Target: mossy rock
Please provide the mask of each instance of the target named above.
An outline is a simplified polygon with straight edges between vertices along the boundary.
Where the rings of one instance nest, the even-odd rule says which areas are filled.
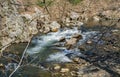
[[[20,68],[13,76],[14,77],[52,77],[52,75],[49,71],[45,70],[42,69],[36,66],[32,65],[29,65],[21,67]]]

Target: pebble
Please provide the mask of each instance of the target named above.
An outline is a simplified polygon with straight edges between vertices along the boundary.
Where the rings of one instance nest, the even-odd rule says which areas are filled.
[[[61,67],[58,65],[57,64],[54,68],[54,70],[59,70]]]
[[[60,72],[65,73],[65,72],[69,72],[70,70],[67,68],[62,68]]]
[[[92,44],[92,42],[93,41],[89,40],[85,43],[90,44]]]

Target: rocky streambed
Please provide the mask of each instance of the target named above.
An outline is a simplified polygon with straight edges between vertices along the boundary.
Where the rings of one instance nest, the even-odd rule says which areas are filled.
[[[28,48],[29,51],[26,51],[26,53],[19,69],[14,73],[12,77],[59,77],[119,77],[120,75],[120,48],[120,37],[119,33],[120,33],[119,29],[115,29],[108,27],[104,27],[106,26],[102,27],[98,28],[100,29],[94,27],[92,28],[84,28],[86,27],[83,28],[88,30],[86,31],[82,31],[82,29],[79,30],[74,28],[72,29],[67,28],[64,30],[60,31],[60,33],[59,33],[53,37],[54,33],[50,33],[43,35],[41,35],[34,36]],[[23,55],[22,55],[27,43],[17,43],[19,44],[14,44],[9,47],[4,51],[2,56],[0,58],[0,77],[8,77],[13,70],[15,70],[15,69],[19,63],[20,60]],[[41,43],[43,49],[38,50],[41,51],[45,52],[43,53],[36,53],[40,55],[41,55],[39,58],[38,58],[31,56],[31,53],[27,53],[28,52],[31,50],[31,47],[35,48],[35,43],[40,43],[40,47],[39,45],[37,48],[41,47]],[[60,37],[58,40],[58,42],[48,44],[49,40],[55,40],[60,34],[65,37]],[[65,33],[64,31],[66,31],[69,30],[65,35],[61,33],[62,32]],[[41,57],[47,56],[41,60],[40,59],[41,56],[43,56]],[[48,57],[50,61],[47,62],[48,58],[47,60]],[[35,50],[32,50],[33,54],[34,53],[33,51]],[[46,47],[46,49],[43,48]],[[67,58],[65,57],[66,55],[67,57]],[[56,55],[54,54],[57,53]]]
[[[37,6],[26,6],[26,3],[24,4],[27,0],[0,0],[0,77],[120,77],[120,28],[120,15],[119,0],[114,1],[110,0],[106,1],[102,0],[94,1],[82,0],[80,5],[74,6],[61,0],[55,0],[56,2],[49,8],[47,8],[47,12],[51,12],[49,14],[45,12],[44,13],[45,9]],[[31,38],[31,42],[27,48],[27,43]],[[35,2],[37,0],[30,0],[30,4]],[[59,3],[63,2],[64,4]],[[25,51],[26,46],[27,50]],[[39,33],[36,35],[34,34]],[[9,74],[14,73],[11,75]]]

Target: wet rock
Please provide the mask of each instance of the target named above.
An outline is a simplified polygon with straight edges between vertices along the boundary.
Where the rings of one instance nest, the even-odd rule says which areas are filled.
[[[73,38],[82,39],[82,35],[78,34],[75,34],[72,36]]]
[[[61,42],[65,41],[65,37],[62,37],[62,39],[61,37],[59,41]]]
[[[72,38],[68,40],[67,39],[66,45],[73,45],[77,43],[77,39],[76,38]]]
[[[73,47],[77,42],[77,38],[70,38],[72,39],[67,40],[65,44],[66,48],[69,49],[73,48]]]
[[[65,72],[69,72],[70,71],[69,68],[62,68],[60,72],[65,73]]]
[[[86,51],[86,47],[83,45],[81,45],[77,48],[81,50],[79,51]]]
[[[88,44],[92,44],[92,42],[93,41],[89,40],[85,43]]]
[[[73,61],[77,63],[80,63],[80,59],[78,58],[74,58]]]

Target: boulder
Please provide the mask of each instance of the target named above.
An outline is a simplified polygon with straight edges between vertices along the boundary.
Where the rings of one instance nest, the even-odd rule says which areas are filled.
[[[58,21],[53,21],[50,25],[51,31],[53,32],[57,32],[61,26],[60,25],[60,24],[56,22]]]

